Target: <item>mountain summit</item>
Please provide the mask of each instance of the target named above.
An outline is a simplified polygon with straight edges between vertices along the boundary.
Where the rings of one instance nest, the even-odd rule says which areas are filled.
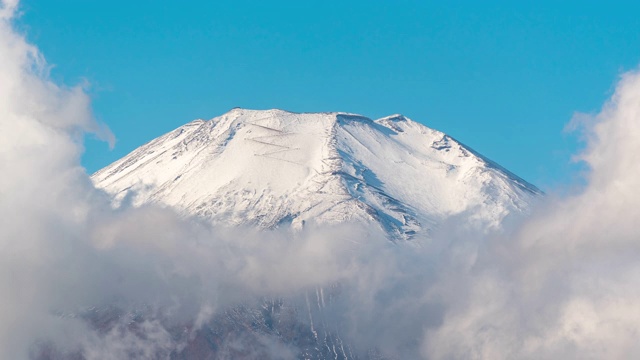
[[[448,218],[463,213],[471,214],[474,223],[481,228],[497,227],[507,215],[526,211],[533,198],[542,193],[538,189],[445,134],[399,115],[372,120],[364,116],[346,113],[294,113],[281,110],[249,110],[236,108],[225,114],[207,121],[195,120],[142,146],[92,176],[95,185],[114,195],[117,204],[126,198],[134,204],[157,203],[175,208],[186,216],[198,216],[224,225],[251,224],[271,228],[287,224],[299,229],[309,222],[334,223],[353,220],[377,224],[394,240],[407,240],[418,234],[427,234]]]

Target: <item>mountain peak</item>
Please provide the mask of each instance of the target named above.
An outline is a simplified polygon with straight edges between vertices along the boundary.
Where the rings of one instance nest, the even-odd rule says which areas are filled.
[[[283,114],[291,114],[291,112],[284,110],[275,108],[271,109],[263,109],[265,110],[257,109],[251,109],[239,107],[235,107],[230,110],[221,116],[240,116],[250,114],[254,114],[266,116],[268,115]]]
[[[410,119],[401,114],[394,114],[375,120],[378,121],[391,121],[395,122],[406,121],[410,120]]]
[[[200,216],[215,223],[234,224],[250,223],[265,227],[277,227],[286,223],[298,228],[309,222],[328,223],[359,221],[375,223],[396,240],[413,238],[417,234],[427,234],[448,217],[471,210],[477,214],[478,227],[497,227],[505,216],[524,211],[540,191],[449,137],[398,114],[375,120],[360,115],[340,112],[314,113],[295,113],[277,109],[255,110],[236,108],[209,121],[194,121],[150,142],[92,176],[95,185],[114,195],[116,204],[127,196],[136,205],[152,202],[176,208],[186,216]]]

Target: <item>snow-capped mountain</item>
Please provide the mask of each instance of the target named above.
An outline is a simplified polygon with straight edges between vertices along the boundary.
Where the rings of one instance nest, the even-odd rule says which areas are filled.
[[[309,222],[334,223],[352,220],[376,223],[394,240],[409,239],[416,234],[427,234],[448,217],[463,213],[471,214],[474,225],[485,229],[495,227],[509,214],[526,211],[532,200],[541,193],[538,189],[445,134],[397,114],[376,120],[350,113],[295,113],[279,110],[256,111],[236,108],[225,114],[207,121],[195,120],[142,146],[92,176],[95,185],[114,195],[116,204],[126,199],[134,204],[157,203],[175,208],[186,216],[196,215],[224,225],[255,224],[264,227],[277,227],[287,223],[298,229]]]
[[[506,216],[526,212],[541,191],[448,136],[400,115],[395,115],[376,120],[348,113],[293,113],[280,110],[261,111],[234,109],[225,114],[207,121],[195,120],[146,144],[92,176],[95,185],[113,195],[115,206],[124,203],[139,205],[151,203],[172,207],[187,217],[196,216],[222,225],[249,224],[272,228],[287,225],[298,229],[315,222],[327,224],[355,221],[378,226],[394,241],[402,241],[426,235],[448,219],[459,215],[466,220],[465,225],[480,230],[499,227]],[[349,296],[348,286],[336,283],[312,289],[284,298],[248,299],[246,303],[229,305],[187,337],[178,329],[169,329],[185,346],[175,350],[176,358],[193,359],[216,358],[280,358],[267,355],[269,346],[277,345],[290,350],[292,359],[365,359],[416,358],[417,352],[409,338],[405,356],[386,357],[370,344],[355,343],[349,329],[341,325],[341,307]],[[92,312],[86,315],[92,325],[99,328],[119,313],[106,309]]]

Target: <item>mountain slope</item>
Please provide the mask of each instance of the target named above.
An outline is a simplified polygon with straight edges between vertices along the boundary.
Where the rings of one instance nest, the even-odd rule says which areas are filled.
[[[399,115],[374,120],[358,115],[343,113],[293,113],[280,110],[261,111],[234,109],[223,115],[207,121],[195,120],[146,144],[91,176],[96,186],[114,195],[117,203],[126,200],[134,204],[157,203],[176,208],[186,216],[199,216],[224,225],[254,224],[264,227],[276,227],[287,223],[298,229],[308,222],[334,223],[352,220],[376,223],[394,240],[409,239],[418,233],[427,234],[448,217],[471,212],[474,225],[481,229],[497,227],[508,214],[523,212],[541,191],[446,135]]]

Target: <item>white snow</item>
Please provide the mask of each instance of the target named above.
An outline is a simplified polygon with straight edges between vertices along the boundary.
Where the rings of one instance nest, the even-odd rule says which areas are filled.
[[[293,113],[280,110],[263,111],[235,109],[210,121],[196,120],[150,142],[91,176],[96,186],[114,195],[116,206],[126,198],[134,204],[157,203],[176,208],[186,216],[196,215],[227,225],[251,223],[266,227],[276,227],[287,222],[299,228],[306,222],[335,223],[350,220],[375,222],[394,239],[409,239],[416,233],[427,232],[450,216],[471,210],[480,228],[497,227],[508,214],[526,211],[530,203],[540,192],[534,187],[446,135],[399,115],[374,120],[358,115],[343,113]]]

